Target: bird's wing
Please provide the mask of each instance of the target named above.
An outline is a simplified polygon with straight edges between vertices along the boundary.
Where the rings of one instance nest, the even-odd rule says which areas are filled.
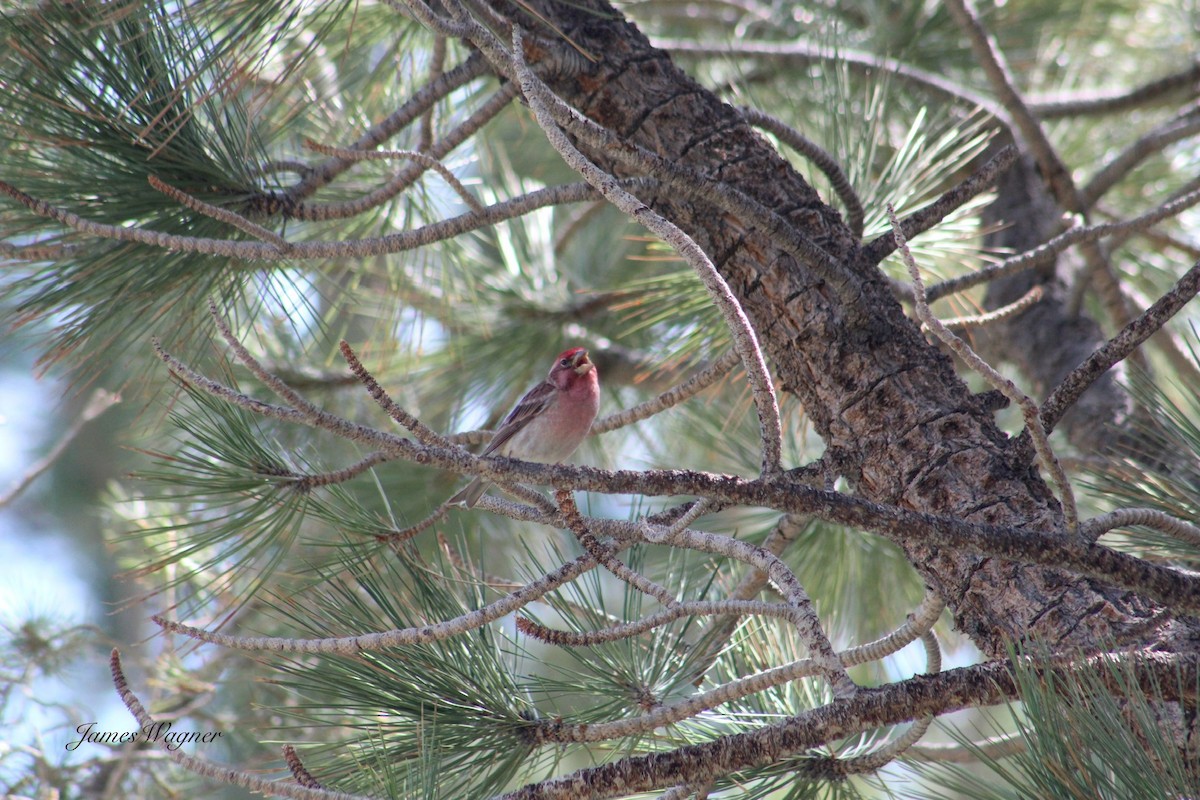
[[[550,402],[557,390],[555,386],[546,380],[533,388],[522,397],[505,419],[485,449],[480,455],[487,456],[496,452],[535,417],[543,411]]]

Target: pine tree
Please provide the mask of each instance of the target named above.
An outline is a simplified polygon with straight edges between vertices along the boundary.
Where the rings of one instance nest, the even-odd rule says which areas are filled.
[[[153,646],[117,643],[112,676],[141,736],[117,751],[8,755],[14,791],[94,797],[209,792],[222,785],[286,797],[574,798],[645,797],[1165,797],[1200,791],[1197,549],[1200,545],[1200,358],[1184,309],[1200,287],[1193,205],[1200,201],[1195,11],[1125,1],[1066,11],[1051,4],[637,3],[615,8],[606,2],[166,3],[25,4],[0,14],[0,226],[5,316],[39,331],[43,367],[143,409],[114,439],[140,452],[138,471],[109,490],[109,541]],[[562,349],[584,344],[601,373],[602,411],[572,465],[547,465],[471,455]],[[78,645],[50,628],[24,627],[5,658],[44,666]],[[473,474],[498,484],[473,510],[444,503]],[[222,734],[164,751],[171,731]],[[968,709],[970,725],[938,719]]]

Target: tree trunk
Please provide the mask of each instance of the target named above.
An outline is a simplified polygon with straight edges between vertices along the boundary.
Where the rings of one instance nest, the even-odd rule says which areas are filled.
[[[580,63],[571,43],[599,59],[578,73],[549,75],[550,88],[597,123],[677,164],[738,189],[778,214],[831,255],[845,269],[846,281],[838,287],[734,215],[692,202],[669,190],[642,194],[640,199],[687,231],[705,249],[741,301],[784,388],[797,396],[856,491],[870,500],[968,520],[1049,532],[1063,529],[1059,505],[1034,469],[1014,466],[1012,443],[954,372],[951,361],[926,341],[837,213],[733,109],[691,79],[603,0],[569,3],[533,0],[527,6],[562,33],[556,34],[515,6],[510,17],[561,45],[557,63]],[[1145,599],[1061,571],[929,547],[916,535],[902,545],[911,563],[951,605],[957,625],[989,656],[1003,655],[1006,641],[1035,638],[1055,646],[1093,647],[1114,642],[1170,645],[1181,625],[1164,611]],[[626,172],[607,154],[581,147],[594,161],[617,174]]]

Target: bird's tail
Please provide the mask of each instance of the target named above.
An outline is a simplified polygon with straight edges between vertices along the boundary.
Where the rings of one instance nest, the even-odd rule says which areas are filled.
[[[452,505],[461,504],[468,508],[473,508],[479,499],[487,490],[491,485],[491,481],[481,477],[476,477],[463,489],[457,493],[446,502],[447,505]]]

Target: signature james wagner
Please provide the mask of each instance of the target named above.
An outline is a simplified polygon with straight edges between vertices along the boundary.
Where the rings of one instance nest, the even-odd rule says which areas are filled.
[[[175,750],[184,744],[195,742],[204,743],[211,743],[223,734],[219,731],[202,732],[194,731],[171,732],[172,722],[159,722],[148,724],[137,730],[129,731],[95,731],[96,722],[88,722],[74,728],[81,737],[66,744],[66,750],[73,751],[85,743],[96,744],[122,745],[141,740],[151,743],[163,742],[168,750]]]

